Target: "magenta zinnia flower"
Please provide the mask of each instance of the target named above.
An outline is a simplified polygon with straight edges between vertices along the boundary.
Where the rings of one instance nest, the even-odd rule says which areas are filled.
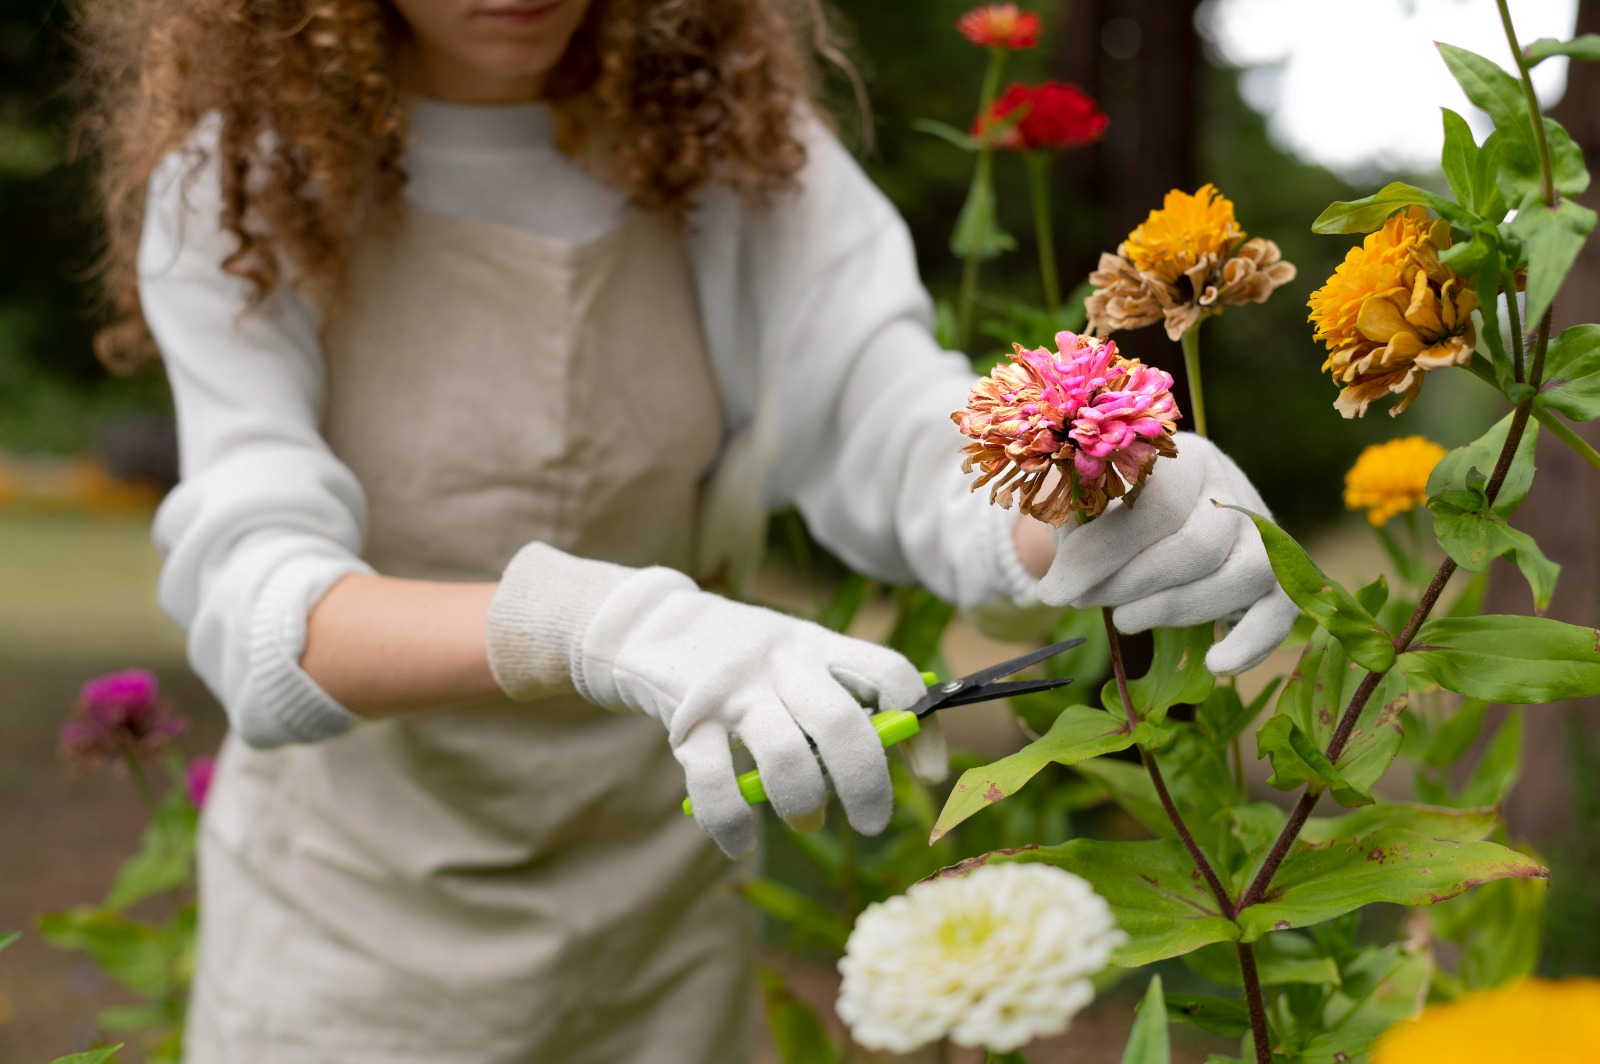
[[[1099,515],[1111,501],[1143,483],[1159,457],[1176,455],[1172,434],[1181,415],[1170,392],[1173,381],[1168,373],[1119,356],[1114,342],[1062,331],[1056,336],[1057,352],[1015,346],[1011,364],[1002,364],[972,387],[966,408],[951,415],[960,430],[974,441],[965,446],[964,471],[981,470],[973,489],[992,483],[990,499],[1007,508],[1020,492],[1020,511],[1059,527],[1077,513],[1085,520]],[[1060,483],[1042,500],[1038,496],[1053,469],[1061,471]]]
[[[144,757],[157,752],[187,727],[187,721],[159,698],[156,677],[147,670],[133,669],[93,679],[84,684],[71,719],[62,726],[59,735],[62,756],[81,767],[91,767],[108,758],[127,756]]]
[[[215,769],[215,759],[211,757],[199,757],[190,762],[186,769],[185,780],[187,794],[191,804],[197,809],[203,808],[211,784]]]

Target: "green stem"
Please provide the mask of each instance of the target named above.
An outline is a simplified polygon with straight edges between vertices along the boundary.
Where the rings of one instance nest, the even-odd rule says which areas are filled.
[[[855,832],[847,825],[840,830],[840,840],[841,850],[840,859],[842,902],[847,918],[852,924],[860,914],[860,902],[858,878],[859,855]]]
[[[1182,334],[1181,342],[1188,379],[1191,412],[1195,432],[1202,437],[1208,436],[1202,387],[1198,330],[1198,322]]]
[[[1049,196],[1048,169],[1052,157],[1050,153],[1036,151],[1025,154],[1025,161],[1029,174],[1040,270],[1046,305],[1053,320],[1060,307],[1060,292],[1054,248],[1053,227]]]
[[[1258,1064],[1271,1064],[1272,1056],[1265,1007],[1265,1002],[1252,943],[1237,943],[1237,952],[1240,965],[1243,987],[1250,1019],[1255,1054]]]
[[[958,302],[956,345],[959,350],[970,355],[968,348],[971,340],[982,257],[978,248],[969,247],[965,252],[960,292]],[[998,94],[1001,77],[1008,53],[1005,48],[989,48],[989,60],[980,92],[979,110],[980,122],[986,119]],[[977,158],[970,197],[976,194],[977,189],[992,189],[993,153],[985,133]]]
[[[1247,784],[1245,776],[1241,735],[1235,735],[1231,742],[1231,751],[1233,766],[1234,781],[1239,793],[1243,796],[1246,792]]]
[[[1546,409],[1536,406],[1533,415],[1544,427],[1569,447],[1585,461],[1600,471],[1600,453],[1557,416]]]
[[[152,785],[144,768],[137,755],[130,752],[127,756],[127,762],[131,775],[148,809],[153,813],[158,809],[158,802]]]
[[[1535,135],[1538,155],[1541,169],[1542,194],[1547,206],[1554,207],[1559,203],[1559,193],[1555,186],[1552,159],[1543,122],[1543,117],[1531,80],[1530,69],[1513,27],[1507,0],[1497,0],[1501,21],[1516,64],[1524,97],[1527,104]]]
[[[1525,344],[1515,286],[1514,270],[1503,270],[1501,283],[1505,291],[1510,332],[1514,346],[1513,368],[1515,381],[1522,384],[1525,380]],[[1489,298],[1498,299],[1496,294],[1490,293]]]

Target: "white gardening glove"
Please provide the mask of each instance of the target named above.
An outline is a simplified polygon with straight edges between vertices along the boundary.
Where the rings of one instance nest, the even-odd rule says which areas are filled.
[[[893,801],[885,751],[868,717],[873,711],[908,708],[927,692],[918,671],[898,652],[830,631],[816,624],[700,591],[688,576],[667,568],[634,569],[578,559],[535,543],[518,554],[504,576],[489,619],[490,660],[500,684],[514,699],[535,693],[513,647],[561,645],[577,692],[600,705],[642,712],[662,721],[675,756],[683,768],[696,819],[730,857],[742,856],[756,845],[754,814],[739,792],[730,744],[736,737],[751,752],[775,812],[801,831],[820,826],[828,795],[819,756],[854,830],[875,835],[887,825]],[[523,588],[554,586],[585,586],[584,603],[569,595],[530,595]],[[928,748],[943,741],[934,731],[911,760],[924,770],[935,769]],[[554,623],[569,627],[552,635]]]
[[[1194,625],[1222,618],[1238,618],[1230,633],[1207,652],[1206,665],[1216,675],[1236,674],[1257,665],[1282,642],[1300,612],[1277,583],[1257,530],[1245,515],[1213,503],[1238,505],[1270,518],[1263,500],[1238,467],[1209,440],[1189,433],[1178,433],[1176,458],[1160,460],[1131,505],[1117,500],[1101,516],[1083,526],[1067,526],[1057,531],[1057,554],[1037,593],[1047,605],[1078,608],[1112,606],[1115,626],[1123,632]]]

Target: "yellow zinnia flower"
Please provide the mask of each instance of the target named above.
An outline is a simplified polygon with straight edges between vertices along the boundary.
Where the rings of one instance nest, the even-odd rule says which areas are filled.
[[[1227,253],[1244,235],[1235,218],[1233,204],[1208,182],[1192,195],[1176,189],[1167,192],[1161,209],[1152,211],[1144,223],[1131,232],[1123,246],[1122,253],[1140,272],[1152,274],[1172,284],[1189,269],[1213,256]]]
[[[1398,514],[1425,504],[1427,481],[1434,467],[1447,453],[1443,447],[1420,436],[1410,436],[1366,447],[1345,476],[1344,504],[1348,510],[1365,510],[1373,527],[1381,527]]]
[[[1414,205],[1391,216],[1380,230],[1367,236],[1360,247],[1352,248],[1326,284],[1309,298],[1310,320],[1316,327],[1315,338],[1326,343],[1330,353],[1323,366],[1343,388],[1335,405],[1345,417],[1363,416],[1371,402],[1390,393],[1403,397],[1389,412],[1394,416],[1406,409],[1419,391],[1426,371],[1469,362],[1476,342],[1471,313],[1479,303],[1464,279],[1439,261],[1439,253],[1452,245],[1448,221],[1430,218],[1424,208]]]
[[[1428,1006],[1417,1019],[1393,1027],[1377,1042],[1372,1064],[1593,1064],[1600,1059],[1600,979],[1574,978],[1556,982],[1529,978],[1500,988],[1468,994],[1452,1003]]]
[[[1275,288],[1294,278],[1295,266],[1283,260],[1275,242],[1259,238],[1247,240],[1235,217],[1233,204],[1208,183],[1192,195],[1175,189],[1166,194],[1162,208],[1154,211],[1119,246],[1116,254],[1103,254],[1089,281],[1096,287],[1086,302],[1091,333],[1102,335],[1164,321],[1168,337],[1175,341],[1204,317],[1247,302],[1264,302]]]

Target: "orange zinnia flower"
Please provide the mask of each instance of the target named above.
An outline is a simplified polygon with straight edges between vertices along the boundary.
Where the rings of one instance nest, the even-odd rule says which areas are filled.
[[[957,21],[957,29],[972,43],[984,47],[998,47],[1010,49],[1026,49],[1036,46],[1040,23],[1037,13],[1020,11],[1015,2],[980,6],[969,11]]]

